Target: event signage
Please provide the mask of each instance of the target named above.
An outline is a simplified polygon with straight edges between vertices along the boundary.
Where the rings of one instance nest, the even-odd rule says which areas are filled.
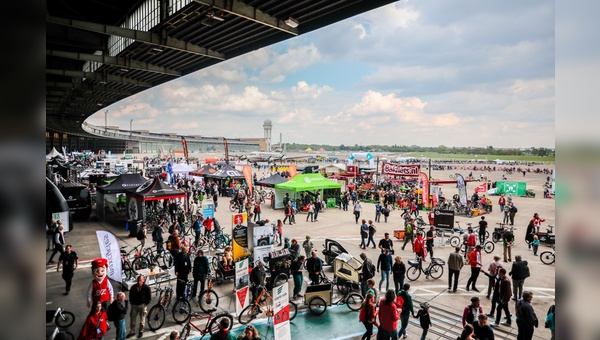
[[[382,174],[413,177],[418,177],[420,172],[420,165],[416,164],[417,165],[408,165],[383,162],[382,167]]]
[[[106,258],[108,261],[108,277],[118,282],[122,282],[122,266],[120,254],[120,250],[118,242],[113,234],[109,232],[105,231],[96,231],[97,237],[99,243],[100,253],[102,258]]]
[[[234,260],[237,260],[241,257],[247,255],[248,249],[248,228],[246,224],[247,222],[247,213],[243,213],[239,214],[232,215],[232,221],[233,253]]]
[[[453,228],[454,222],[454,211],[452,210],[435,210],[434,213],[434,226],[438,228],[451,229]]]
[[[239,316],[243,309],[247,306],[249,298],[248,294],[249,286],[249,281],[248,266],[249,260],[247,258],[235,263],[235,268],[236,277],[235,281],[236,301],[236,311]]]
[[[483,192],[486,193],[487,191],[487,183],[483,183],[475,187],[475,193]]]
[[[204,203],[203,201],[202,205],[203,215],[204,218],[211,217],[209,218],[213,218],[215,217],[214,214],[215,208],[214,203]]]
[[[285,283],[281,285],[273,288],[274,310],[273,325],[274,323],[274,340],[291,340],[290,321],[289,291],[288,283]]]
[[[61,211],[63,212],[58,212],[52,213],[52,217],[56,223],[59,220],[63,222],[63,232],[69,232],[70,230],[69,215],[69,211]]]
[[[358,173],[358,168],[357,166],[349,165],[347,167],[346,174],[349,175],[356,176]]]
[[[467,206],[467,198],[466,183],[463,176],[461,174],[457,173],[456,174],[457,188],[459,192],[460,199],[460,203],[465,206],[466,204]]]
[[[429,204],[429,180],[427,174],[426,174],[422,172],[418,175],[421,181],[422,188],[422,192],[421,196],[422,198],[422,202],[425,206]]]

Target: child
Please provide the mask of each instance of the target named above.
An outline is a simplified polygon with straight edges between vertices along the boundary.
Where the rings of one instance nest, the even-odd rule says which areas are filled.
[[[534,255],[534,256],[538,256],[537,254],[538,246],[540,245],[540,241],[539,240],[538,235],[534,235],[533,237],[533,241],[531,243],[532,248]]]
[[[422,330],[421,340],[425,340],[428,332],[429,327],[432,325],[428,311],[430,306],[428,302],[424,302],[420,304],[421,309],[417,312],[416,318],[419,318],[420,324],[421,327],[423,331]]]
[[[280,246],[283,245],[282,239],[283,227],[283,223],[281,219],[278,219],[277,222],[277,226],[276,224],[277,229],[277,233],[279,237],[279,244]]]
[[[291,245],[290,243],[290,239],[291,238],[287,237],[285,238],[284,239],[284,244],[283,249],[290,249]]]
[[[226,267],[230,267],[233,266],[233,260],[232,251],[232,247],[230,246],[226,246],[224,250],[224,259],[223,259],[225,268]]]
[[[306,255],[306,258],[310,258],[311,257],[311,253],[313,249],[313,244],[310,240],[310,235],[306,235],[306,239],[303,243],[302,245]]]
[[[375,284],[375,280],[371,278],[367,280],[367,285],[368,287],[366,295],[367,294],[373,294],[375,301],[377,300],[377,292],[374,288]]]

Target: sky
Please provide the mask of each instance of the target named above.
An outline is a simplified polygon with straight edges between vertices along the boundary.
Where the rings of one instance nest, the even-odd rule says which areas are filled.
[[[343,145],[375,145],[463,146],[504,148],[537,147],[555,148],[555,13],[554,2],[538,0],[526,1],[511,0],[500,2],[470,0],[420,1],[403,0],[230,60],[145,91],[108,107],[108,125],[116,125],[127,131],[132,118],[134,130],[233,138],[263,137],[263,123],[267,118],[273,122],[272,140],[277,143],[281,132],[284,143]],[[86,120],[92,124],[104,126],[103,109]]]

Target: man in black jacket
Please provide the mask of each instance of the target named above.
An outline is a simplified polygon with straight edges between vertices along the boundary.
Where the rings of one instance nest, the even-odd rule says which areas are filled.
[[[319,283],[319,279],[320,273],[322,270],[322,261],[321,259],[317,257],[317,253],[313,250],[311,253],[311,257],[306,261],[306,268],[310,278],[312,282],[310,283],[314,285]]]
[[[149,305],[151,301],[151,291],[149,286],[145,284],[145,278],[143,275],[139,275],[137,279],[137,284],[130,288],[129,299],[131,305],[130,318],[130,331],[127,337],[135,336],[135,326],[138,313],[140,316],[138,339],[142,337],[144,329],[147,312],[147,305]]]
[[[521,296],[525,279],[530,276],[530,271],[528,267],[528,263],[526,260],[522,260],[522,258],[519,254],[515,256],[515,261],[512,266],[511,270],[508,274],[512,277],[513,283],[513,300],[517,301]]]
[[[261,261],[259,261],[258,265],[252,269],[250,276],[251,290],[253,297],[252,302],[256,301],[258,296],[262,290],[262,286],[266,285],[265,284],[266,278],[266,273],[264,267],[264,263]]]
[[[198,293],[198,299],[200,299],[200,294],[205,288],[205,283],[207,275],[210,274],[210,268],[208,258],[204,255],[203,250],[198,250],[197,256],[194,260],[193,267],[193,277],[194,279],[193,292],[192,296],[196,296],[196,293]],[[200,291],[197,291],[198,283],[200,281]]]
[[[537,328],[538,326],[538,320],[532,305],[531,306],[531,301],[534,294],[530,291],[523,291],[523,298],[519,300],[516,305],[516,315],[518,330],[517,340],[531,340],[533,336],[534,331],[534,327]]]
[[[361,253],[360,256],[363,261],[363,263],[361,273],[361,290],[362,296],[365,296],[368,289],[368,287],[367,280],[372,278],[373,276],[369,270],[370,265],[371,266],[375,267],[374,266],[371,261],[367,256],[365,253]]]
[[[125,318],[128,310],[129,302],[126,297],[124,292],[117,293],[117,298],[108,308],[107,312],[109,320],[113,321],[116,329],[116,340],[120,340],[125,339],[126,335],[126,331]]]
[[[184,293],[188,278],[188,276],[192,269],[191,262],[188,252],[188,247],[182,247],[182,251],[176,255],[174,267],[175,273],[177,278],[176,291],[176,295],[177,299],[183,299]]]

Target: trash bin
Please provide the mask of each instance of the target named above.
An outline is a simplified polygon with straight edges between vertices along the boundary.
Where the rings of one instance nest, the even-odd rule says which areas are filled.
[[[334,198],[328,198],[327,201],[327,208],[335,208],[336,206],[336,199]]]
[[[142,220],[129,220],[125,223],[127,223],[126,228],[127,229],[129,230],[129,237],[136,237],[136,236],[138,232],[142,227]]]

